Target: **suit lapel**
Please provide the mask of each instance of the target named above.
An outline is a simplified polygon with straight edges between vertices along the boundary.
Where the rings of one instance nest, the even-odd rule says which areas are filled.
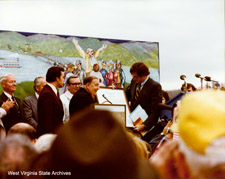
[[[62,108],[62,103],[60,99],[61,98],[58,98],[54,91],[52,89],[49,85],[46,85],[47,90],[53,95],[55,100],[56,100],[59,107]]]
[[[3,101],[5,101],[3,102],[7,101],[8,97],[6,96],[4,92],[3,92],[1,96]]]
[[[32,108],[35,110],[33,111],[37,111],[37,98],[35,94],[33,96],[32,94],[31,102]]]
[[[136,105],[140,104],[140,102],[143,96],[145,96],[145,92],[148,90],[148,86],[150,86],[152,81],[151,80],[149,77],[148,79],[141,90],[139,95],[136,101],[135,102],[135,98],[134,101],[134,106],[138,106]],[[136,92],[136,89],[137,85],[138,84],[134,85],[134,89],[132,97],[133,95],[133,99],[134,97]]]

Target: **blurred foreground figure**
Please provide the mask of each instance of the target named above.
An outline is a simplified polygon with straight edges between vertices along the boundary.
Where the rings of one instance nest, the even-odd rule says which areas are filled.
[[[157,167],[160,173],[163,178],[225,178],[225,92],[221,91],[215,91],[207,90],[186,95],[182,101],[178,117],[178,128],[180,136],[180,142],[173,141],[167,143],[160,148],[159,152],[149,161]]]
[[[34,160],[35,170],[48,171],[61,171],[61,178],[70,176],[71,178],[82,179],[92,178],[99,179],[105,179],[109,178],[116,179],[128,179],[158,178],[158,177],[154,169],[148,164],[146,159],[144,159],[143,154],[139,153],[139,150],[134,142],[133,138],[131,138],[120,123],[107,111],[84,111],[74,116],[73,116],[69,122],[59,131],[58,135],[53,144],[51,149],[43,155],[36,161]],[[42,176],[47,178],[56,177],[52,175],[50,176]]]
[[[6,179],[9,178],[19,178],[23,177],[21,175],[15,176],[9,174],[8,172],[11,171],[17,172],[20,171],[29,171],[30,164],[33,159],[37,154],[32,144],[30,139],[27,136],[19,134],[9,134],[11,135],[7,136],[0,146],[0,178]]]

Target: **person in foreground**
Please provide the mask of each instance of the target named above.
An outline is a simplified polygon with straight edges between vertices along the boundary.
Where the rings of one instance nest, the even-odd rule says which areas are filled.
[[[83,110],[78,114],[72,116],[71,120],[62,127],[57,136],[50,150],[32,162],[34,163],[32,171],[40,170],[43,171],[61,171],[59,178],[65,178],[69,177],[79,179],[88,179],[92,178],[101,179],[146,179],[144,178],[153,179],[157,179],[158,177],[157,173],[144,157],[142,153],[140,153],[138,148],[133,139],[128,134],[123,126],[113,117],[111,113],[107,111],[87,110]],[[43,178],[55,178],[54,174],[49,176],[43,176]]]
[[[201,91],[186,95],[182,101],[178,115],[178,129],[180,137],[180,141],[172,140],[164,144],[159,150],[157,154],[150,159],[150,163],[156,166],[162,178],[212,178],[225,178],[225,107],[225,91],[217,91],[209,90],[207,91]]]

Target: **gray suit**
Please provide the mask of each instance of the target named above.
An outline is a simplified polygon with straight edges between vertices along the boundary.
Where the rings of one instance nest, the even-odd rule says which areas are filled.
[[[35,128],[37,128],[38,121],[37,108],[37,98],[34,93],[34,95],[29,96],[24,99],[23,103],[24,117],[27,122]]]

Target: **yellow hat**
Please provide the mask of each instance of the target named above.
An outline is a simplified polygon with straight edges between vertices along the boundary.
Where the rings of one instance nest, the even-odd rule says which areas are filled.
[[[214,140],[221,136],[225,136],[225,91],[218,91],[208,90],[206,91],[202,91],[189,94],[186,95],[181,102],[181,106],[178,117],[178,125],[180,136],[184,143],[191,149],[201,154],[205,154],[206,149],[210,144]]]

